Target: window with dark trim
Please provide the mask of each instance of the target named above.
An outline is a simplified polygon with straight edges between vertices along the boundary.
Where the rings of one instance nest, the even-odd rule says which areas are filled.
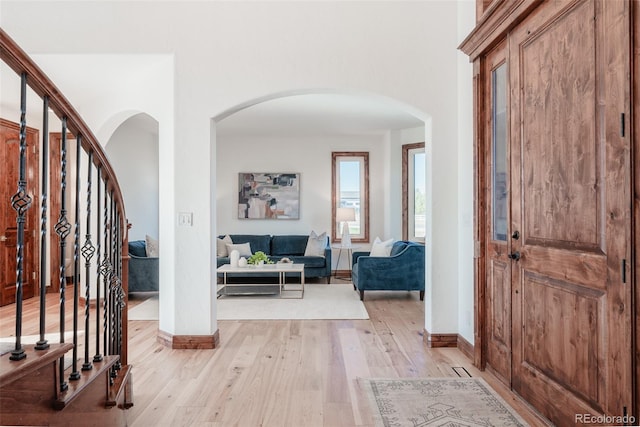
[[[355,212],[355,220],[345,223],[349,228],[352,242],[369,242],[369,152],[332,152],[332,229],[331,236],[332,242],[341,242],[342,231],[340,222],[335,219],[339,208],[352,208]]]
[[[426,199],[425,176],[425,145],[423,141],[420,143],[402,145],[402,226],[403,240],[408,240],[421,242],[425,242],[426,228]]]

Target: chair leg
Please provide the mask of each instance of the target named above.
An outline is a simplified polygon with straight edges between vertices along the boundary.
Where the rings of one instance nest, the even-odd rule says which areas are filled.
[[[364,290],[360,290],[360,300],[363,301],[364,299]]]
[[[424,299],[424,295],[425,291],[423,290],[419,291],[420,302],[421,301],[425,300]]]

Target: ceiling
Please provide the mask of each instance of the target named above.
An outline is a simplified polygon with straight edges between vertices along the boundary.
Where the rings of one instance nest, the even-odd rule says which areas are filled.
[[[389,131],[423,126],[424,122],[396,105],[379,97],[360,95],[329,93],[286,96],[270,100],[250,106],[232,114],[219,121],[216,128],[218,136],[295,136],[318,135],[358,135],[383,134]]]

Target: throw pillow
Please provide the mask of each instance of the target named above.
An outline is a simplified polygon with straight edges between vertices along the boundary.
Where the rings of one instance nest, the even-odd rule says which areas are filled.
[[[317,235],[313,230],[308,238],[307,245],[305,251],[304,256],[317,256],[324,257],[325,253],[324,252],[326,245],[326,241],[327,237],[326,232],[321,233],[323,234]]]
[[[389,256],[394,242],[393,238],[383,241],[377,236],[374,241],[370,252],[370,256],[379,257],[385,257]]]
[[[226,235],[223,239],[217,238],[217,257],[226,257],[229,255],[226,244],[232,244],[233,242],[230,236]]]
[[[252,254],[250,243],[243,243],[241,244],[228,244],[226,245],[228,253],[230,254],[233,250],[237,250],[239,252],[239,256],[244,257],[250,257]]]
[[[137,240],[135,241],[130,241],[128,242],[128,246],[129,254],[134,256],[141,257],[145,257],[147,256],[145,246],[146,248],[146,244],[144,240]]]
[[[148,235],[145,236],[146,246],[146,251],[147,257],[159,257],[159,244],[158,240],[153,238]]]

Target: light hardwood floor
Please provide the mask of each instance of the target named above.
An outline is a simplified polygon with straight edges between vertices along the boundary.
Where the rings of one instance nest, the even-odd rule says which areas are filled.
[[[455,348],[429,349],[423,344],[424,306],[418,299],[417,292],[371,292],[366,295],[365,304],[370,316],[370,320],[311,321],[307,320],[257,321],[219,321],[220,347],[212,350],[173,350],[156,342],[158,321],[129,321],[129,361],[133,366],[133,384],[134,406],[126,412],[129,425],[134,427],[161,426],[330,426],[374,426],[366,397],[357,380],[361,378],[451,377],[459,376],[453,368],[462,367],[472,376],[482,377],[533,426],[545,425],[521,400],[489,375],[474,368],[470,360]],[[4,337],[10,332],[11,306],[0,308],[0,332]],[[35,302],[31,300],[25,303],[26,334],[38,329],[32,313]],[[144,300],[139,297],[130,299],[129,308]]]

